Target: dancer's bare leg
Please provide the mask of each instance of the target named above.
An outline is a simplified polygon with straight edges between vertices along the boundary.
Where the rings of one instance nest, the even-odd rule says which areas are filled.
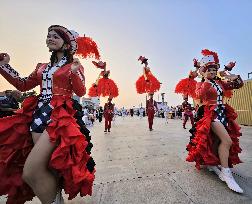
[[[239,185],[238,185],[233,177],[231,170],[230,170],[228,165],[229,151],[232,144],[232,141],[228,133],[222,123],[218,122],[212,122],[211,124],[211,128],[214,133],[218,136],[221,141],[221,143],[218,148],[218,150],[221,166],[221,173],[218,174],[220,179],[223,181],[225,181],[228,187],[232,190],[238,193],[243,193],[243,189],[241,189]]]
[[[232,144],[232,141],[228,133],[222,123],[218,122],[212,122],[211,124],[211,128],[212,130],[215,134],[221,141],[221,142],[218,148],[218,152],[220,160],[221,166],[227,168],[228,168],[228,165],[229,151]]]
[[[34,144],[36,144],[42,133],[38,133],[32,132],[32,137]]]
[[[55,198],[57,193],[58,188],[57,184],[57,180],[55,176],[48,168],[48,163],[51,155],[55,147],[55,145],[50,142],[48,133],[45,130],[42,134],[36,133],[32,134],[35,145],[29,155],[25,163],[23,174],[23,178],[26,183],[31,187],[36,195],[40,200],[44,204],[51,204]]]

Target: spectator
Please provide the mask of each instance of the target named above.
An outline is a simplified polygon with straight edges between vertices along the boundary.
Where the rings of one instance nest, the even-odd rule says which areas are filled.
[[[0,98],[0,118],[13,115],[15,110],[16,110],[20,107],[19,106],[18,100],[21,98],[22,94],[20,91],[14,90],[16,91],[6,90],[2,96]]]
[[[103,108],[101,106],[98,111],[98,116],[99,122],[102,122],[103,114]]]

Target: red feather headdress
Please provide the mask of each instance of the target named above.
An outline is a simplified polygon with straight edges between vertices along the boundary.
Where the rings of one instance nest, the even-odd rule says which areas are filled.
[[[218,64],[219,62],[218,54],[215,52],[211,51],[207,49],[205,49],[201,51],[202,55],[205,56],[212,55],[214,58],[215,63]]]

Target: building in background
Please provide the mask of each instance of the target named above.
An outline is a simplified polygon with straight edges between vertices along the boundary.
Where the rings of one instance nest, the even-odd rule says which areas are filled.
[[[82,103],[81,103],[84,109],[84,107],[87,107],[89,109],[93,109],[94,108],[94,104],[91,99],[92,98],[87,98],[83,97],[82,99]]]
[[[94,105],[94,109],[98,108],[100,105],[100,98],[98,97],[91,97],[91,101],[92,101]]]
[[[158,110],[163,109],[161,110],[165,110],[167,106],[167,101],[166,103],[164,97],[165,93],[161,93],[160,96],[161,94],[161,101],[159,101],[159,93],[158,95],[158,99],[157,104]]]
[[[250,79],[244,81],[244,85],[242,88],[235,90],[233,90],[233,94],[232,98],[227,100],[227,103],[231,105],[236,111],[238,114],[237,122],[242,125],[247,125],[252,126],[252,79]]]
[[[95,97],[87,98],[83,97],[82,99],[82,103],[81,103],[83,107],[88,107],[88,109],[97,109],[100,105],[100,99],[99,97]]]

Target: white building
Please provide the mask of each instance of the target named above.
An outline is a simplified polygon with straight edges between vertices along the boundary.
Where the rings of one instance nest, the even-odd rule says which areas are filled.
[[[98,108],[100,105],[100,98],[98,97],[91,97],[91,100],[94,104],[94,108]]]
[[[82,100],[82,105],[83,107],[87,106],[88,108],[97,109],[95,108],[99,107],[100,103],[100,99],[99,97],[95,97],[87,98],[83,97]]]
[[[82,105],[84,109],[84,107],[93,108],[94,106],[94,105],[92,101],[91,102],[91,98],[87,98],[83,97],[82,100]]]

